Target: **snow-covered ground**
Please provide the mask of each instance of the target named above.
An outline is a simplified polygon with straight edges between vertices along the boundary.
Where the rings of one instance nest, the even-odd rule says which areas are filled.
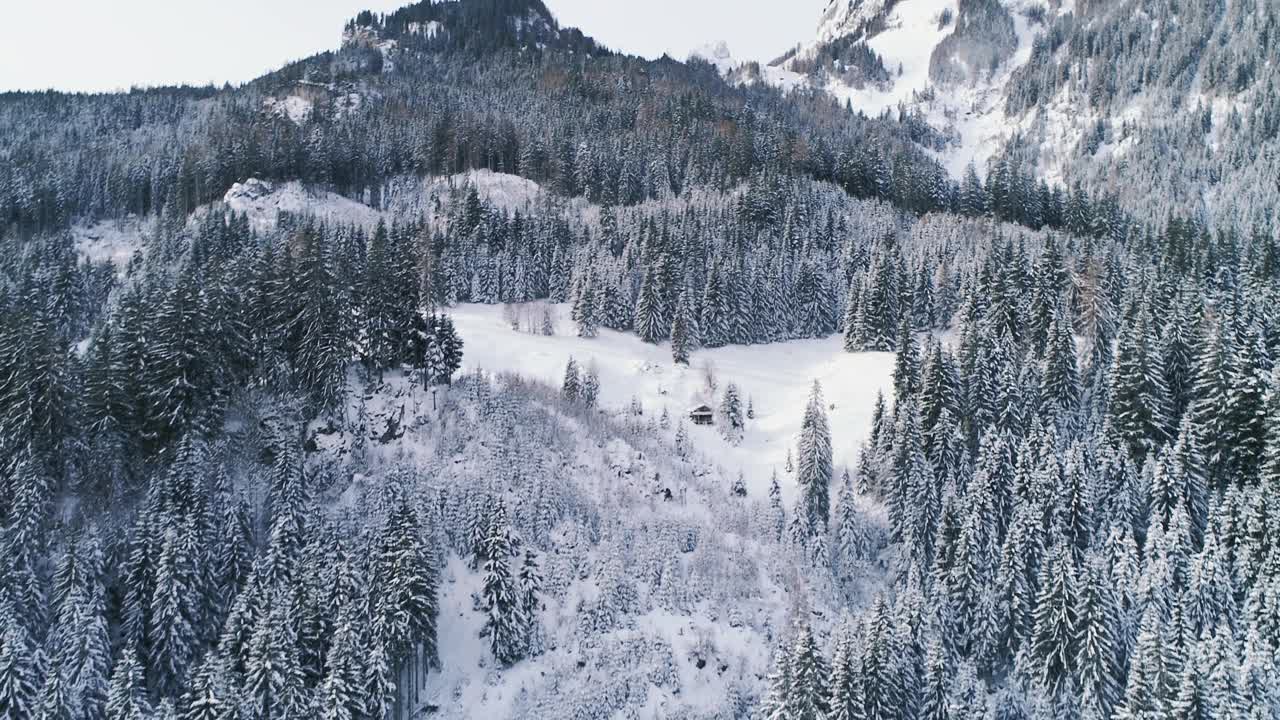
[[[89,262],[111,262],[115,267],[119,275],[123,275],[131,259],[144,248],[145,242],[145,235],[152,231],[154,219],[140,219],[133,215],[122,219],[102,221],[88,225],[76,224],[71,229],[71,234],[79,255]]]
[[[544,196],[544,191],[538,183],[514,174],[501,173],[480,169],[443,177],[432,177],[421,181],[421,194],[426,197],[447,195],[458,188],[470,185],[475,187],[479,196],[496,208],[512,211],[517,210],[527,210],[531,204]]]
[[[855,110],[860,110],[870,116],[880,115],[883,111],[897,108],[899,104],[911,104],[912,94],[925,89],[929,84],[929,64],[932,51],[952,30],[951,26],[939,28],[938,18],[945,9],[956,10],[957,0],[908,0],[897,6],[888,23],[888,28],[868,41],[869,47],[881,56],[893,79],[891,87],[885,91],[871,85],[861,89],[846,86],[838,82],[829,82],[825,89],[843,102],[849,101]],[[833,34],[834,30],[820,31],[820,37]]]
[[[366,205],[330,192],[308,187],[297,181],[279,184],[257,179],[250,179],[244,182],[233,185],[224,196],[223,203],[234,212],[247,214],[251,227],[260,232],[269,231],[275,227],[281,212],[310,215],[331,222],[372,226],[382,219],[382,215]]]
[[[883,581],[882,569],[868,564],[850,595],[841,595],[821,573],[809,572],[799,548],[773,538],[767,513],[769,475],[776,467],[789,513],[797,496],[793,475],[783,469],[788,446],[793,448],[813,379],[823,383],[838,466],[852,461],[868,430],[876,393],[891,386],[892,354],[846,354],[838,338],[694,351],[689,368],[673,365],[669,345],[647,345],[633,335],[603,330],[593,340],[576,337],[567,305],[532,303],[523,306],[461,305],[448,309],[465,344],[460,379],[480,370],[499,386],[514,382],[508,374],[540,382],[509,398],[521,439],[544,439],[549,480],[580,500],[584,518],[599,512],[599,537],[584,535],[586,525],[564,521],[537,544],[546,589],[538,620],[545,633],[545,652],[504,669],[495,665],[474,600],[484,577],[454,553],[447,554],[441,576],[439,635],[441,667],[421,685],[421,696],[439,718],[566,717],[569,710],[625,700],[635,718],[719,718],[743,692],[755,700],[765,691],[774,646],[799,613],[825,636],[845,608],[861,606]],[[408,463],[433,487],[493,487],[515,501],[531,497],[491,462],[502,443],[482,425],[460,425],[459,414],[438,423],[427,391],[396,372],[372,387],[352,372],[352,408],[368,419],[366,451],[372,463],[336,500],[335,508],[357,508],[363,492],[375,493],[386,468]],[[672,452],[677,422],[691,404],[707,400],[704,368],[711,363],[721,388],[734,381],[752,401],[757,415],[740,446],[729,445],[714,427],[687,426],[692,451],[686,460]],[[601,377],[598,412],[548,400],[541,382],[558,388],[571,355]],[[615,576],[638,591],[636,605],[604,629],[592,625],[592,607],[612,591]],[[338,459],[354,451],[350,431],[314,435],[322,458]],[[467,407],[477,401],[463,380],[440,392]],[[403,420],[401,436],[376,441],[389,417]],[[556,334],[538,335],[544,307],[556,313]],[[729,486],[741,468],[748,483],[746,498],[731,496]],[[553,418],[558,430],[545,435],[532,430],[547,422],[540,414]],[[538,509],[511,504],[512,517],[534,516]],[[628,416],[633,397],[643,405],[644,418]],[[665,407],[672,424],[662,431],[655,421]],[[677,500],[663,501],[662,485],[678,490]],[[540,450],[520,444],[522,456],[532,459]],[[862,509],[879,518],[869,500]]]
[[[814,379],[821,383],[830,421],[836,467],[855,464],[859,448],[868,435],[877,392],[884,392],[888,401],[891,397],[893,358],[892,353],[846,353],[840,337],[752,346],[734,346],[693,351],[689,367],[673,365],[669,344],[649,345],[633,335],[601,330],[598,338],[580,339],[569,319],[569,305],[551,305],[558,318],[555,337],[512,330],[499,305],[462,305],[449,310],[464,341],[464,370],[478,367],[491,372],[509,371],[558,385],[571,356],[583,367],[596,366],[600,379],[600,405],[607,410],[622,411],[636,396],[647,414],[669,411],[673,425],[697,403],[719,404],[706,390],[706,367],[713,368],[720,391],[732,381],[754,406],[755,420],[748,420],[744,441],[734,447],[713,427],[688,425],[693,444],[729,472],[743,471],[750,493],[757,498],[766,493],[771,473],[777,469],[788,504],[795,498],[794,477],[784,473],[788,448],[794,453],[804,410]],[[533,320],[540,321],[540,310],[528,313]]]
[[[275,113],[288,118],[296,124],[301,125],[307,120],[313,110],[313,103],[305,98],[295,95],[290,95],[284,98],[269,97],[263,101],[264,107],[268,112]]]
[[[296,181],[280,183],[254,178],[232,185],[221,201],[197,208],[192,217],[196,220],[211,211],[227,209],[247,215],[251,225],[257,232],[270,232],[276,227],[281,212],[315,217],[329,223],[352,224],[372,228],[381,220],[406,219],[447,207],[447,201],[454,192],[469,185],[475,187],[480,197],[491,205],[500,209],[528,211],[547,195],[537,183],[515,175],[476,170],[445,177],[403,178],[388,183],[382,211],[356,200]],[[148,237],[155,231],[155,218],[130,217],[120,219],[72,225],[71,234],[79,255],[87,261],[96,262],[111,261],[122,276],[133,257],[145,250]],[[574,201],[585,211],[589,209],[584,201]]]

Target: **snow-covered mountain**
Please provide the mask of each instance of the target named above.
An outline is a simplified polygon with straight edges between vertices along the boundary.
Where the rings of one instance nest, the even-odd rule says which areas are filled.
[[[1231,148],[1259,145],[1276,148],[1280,103],[1277,97],[1276,8],[1270,3],[1189,3],[1182,1],[1085,3],[1063,0],[832,0],[820,19],[815,35],[767,67],[733,71],[735,80],[763,80],[783,88],[817,87],[871,117],[889,113],[914,125],[913,135],[959,179],[971,162],[983,177],[999,162],[1068,189],[1078,183],[1089,192],[1112,197],[1140,218],[1158,221],[1174,212],[1248,228],[1275,222],[1276,183],[1267,181],[1279,170],[1274,149],[1240,155]],[[1166,168],[1169,147],[1174,147],[1184,162]]]
[[[922,142],[958,178],[972,162],[983,175],[989,160],[1017,130],[1020,118],[1006,113],[1004,90],[1014,72],[1028,61],[1036,37],[1044,31],[1049,20],[1069,8],[1060,4],[1054,11],[1027,0],[991,0],[987,2],[948,0],[833,0],[822,15],[814,39],[801,44],[761,71],[766,80],[786,87],[800,85],[822,89],[869,117],[896,112],[924,121],[932,129],[920,135]]]
[[[235,88],[159,88],[107,95],[0,94],[0,720],[562,720],[804,720],[1280,718],[1280,240],[1267,221],[1277,210],[1277,12],[1256,0],[842,0],[829,5],[814,37],[771,65],[738,61],[723,42],[695,51],[691,63],[616,54],[556,22],[541,0],[425,0],[388,15],[361,14],[345,26],[342,45]]]

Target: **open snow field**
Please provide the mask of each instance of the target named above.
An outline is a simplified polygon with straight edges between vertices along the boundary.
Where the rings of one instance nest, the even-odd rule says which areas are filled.
[[[693,444],[729,472],[743,471],[751,496],[764,497],[772,470],[777,470],[788,507],[797,495],[793,476],[784,472],[789,447],[794,454],[804,410],[814,380],[821,382],[830,420],[837,479],[842,465],[852,466],[869,431],[877,393],[883,391],[891,402],[893,354],[844,352],[841,337],[752,346],[734,346],[694,351],[688,367],[673,365],[669,344],[655,345],[642,342],[637,336],[602,329],[595,339],[577,338],[567,304],[551,306],[558,317],[554,337],[512,329],[500,306],[466,304],[449,309],[465,344],[463,372],[479,368],[489,372],[511,371],[559,386],[570,356],[584,368],[594,364],[600,378],[600,408],[609,412],[625,412],[633,396],[639,399],[646,415],[670,411],[672,426],[694,406],[703,402],[716,408],[705,388],[706,366],[713,367],[720,391],[731,381],[737,384],[743,397],[751,399],[755,413],[739,446],[730,445],[715,428],[686,423]]]

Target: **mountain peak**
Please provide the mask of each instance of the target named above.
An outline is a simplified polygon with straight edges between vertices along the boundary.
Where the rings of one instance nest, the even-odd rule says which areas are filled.
[[[843,37],[856,36],[856,39],[865,40],[879,31],[899,0],[832,0],[824,11],[818,27],[817,43],[828,43]]]
[[[731,51],[726,41],[708,43],[695,48],[688,54],[690,59],[698,58],[706,61],[714,66],[722,74],[733,71],[742,66],[742,61],[736,58]]]
[[[457,49],[480,52],[502,49],[553,48],[589,53],[601,51],[595,42],[575,29],[562,29],[543,0],[423,0],[386,15],[378,15],[365,11],[348,23],[344,35],[366,45],[371,37],[382,43],[393,41],[400,47],[426,49]]]

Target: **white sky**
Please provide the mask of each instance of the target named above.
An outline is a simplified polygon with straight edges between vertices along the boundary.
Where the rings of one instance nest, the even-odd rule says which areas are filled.
[[[242,83],[293,60],[337,46],[343,23],[363,8],[386,13],[410,2],[407,0],[14,0],[0,14],[0,91],[54,89],[73,91],[122,90],[134,85]],[[665,52],[681,60],[695,47],[724,39],[738,58],[769,60],[797,42],[812,38],[826,0],[544,0],[563,26],[576,26],[610,48],[655,58]]]

